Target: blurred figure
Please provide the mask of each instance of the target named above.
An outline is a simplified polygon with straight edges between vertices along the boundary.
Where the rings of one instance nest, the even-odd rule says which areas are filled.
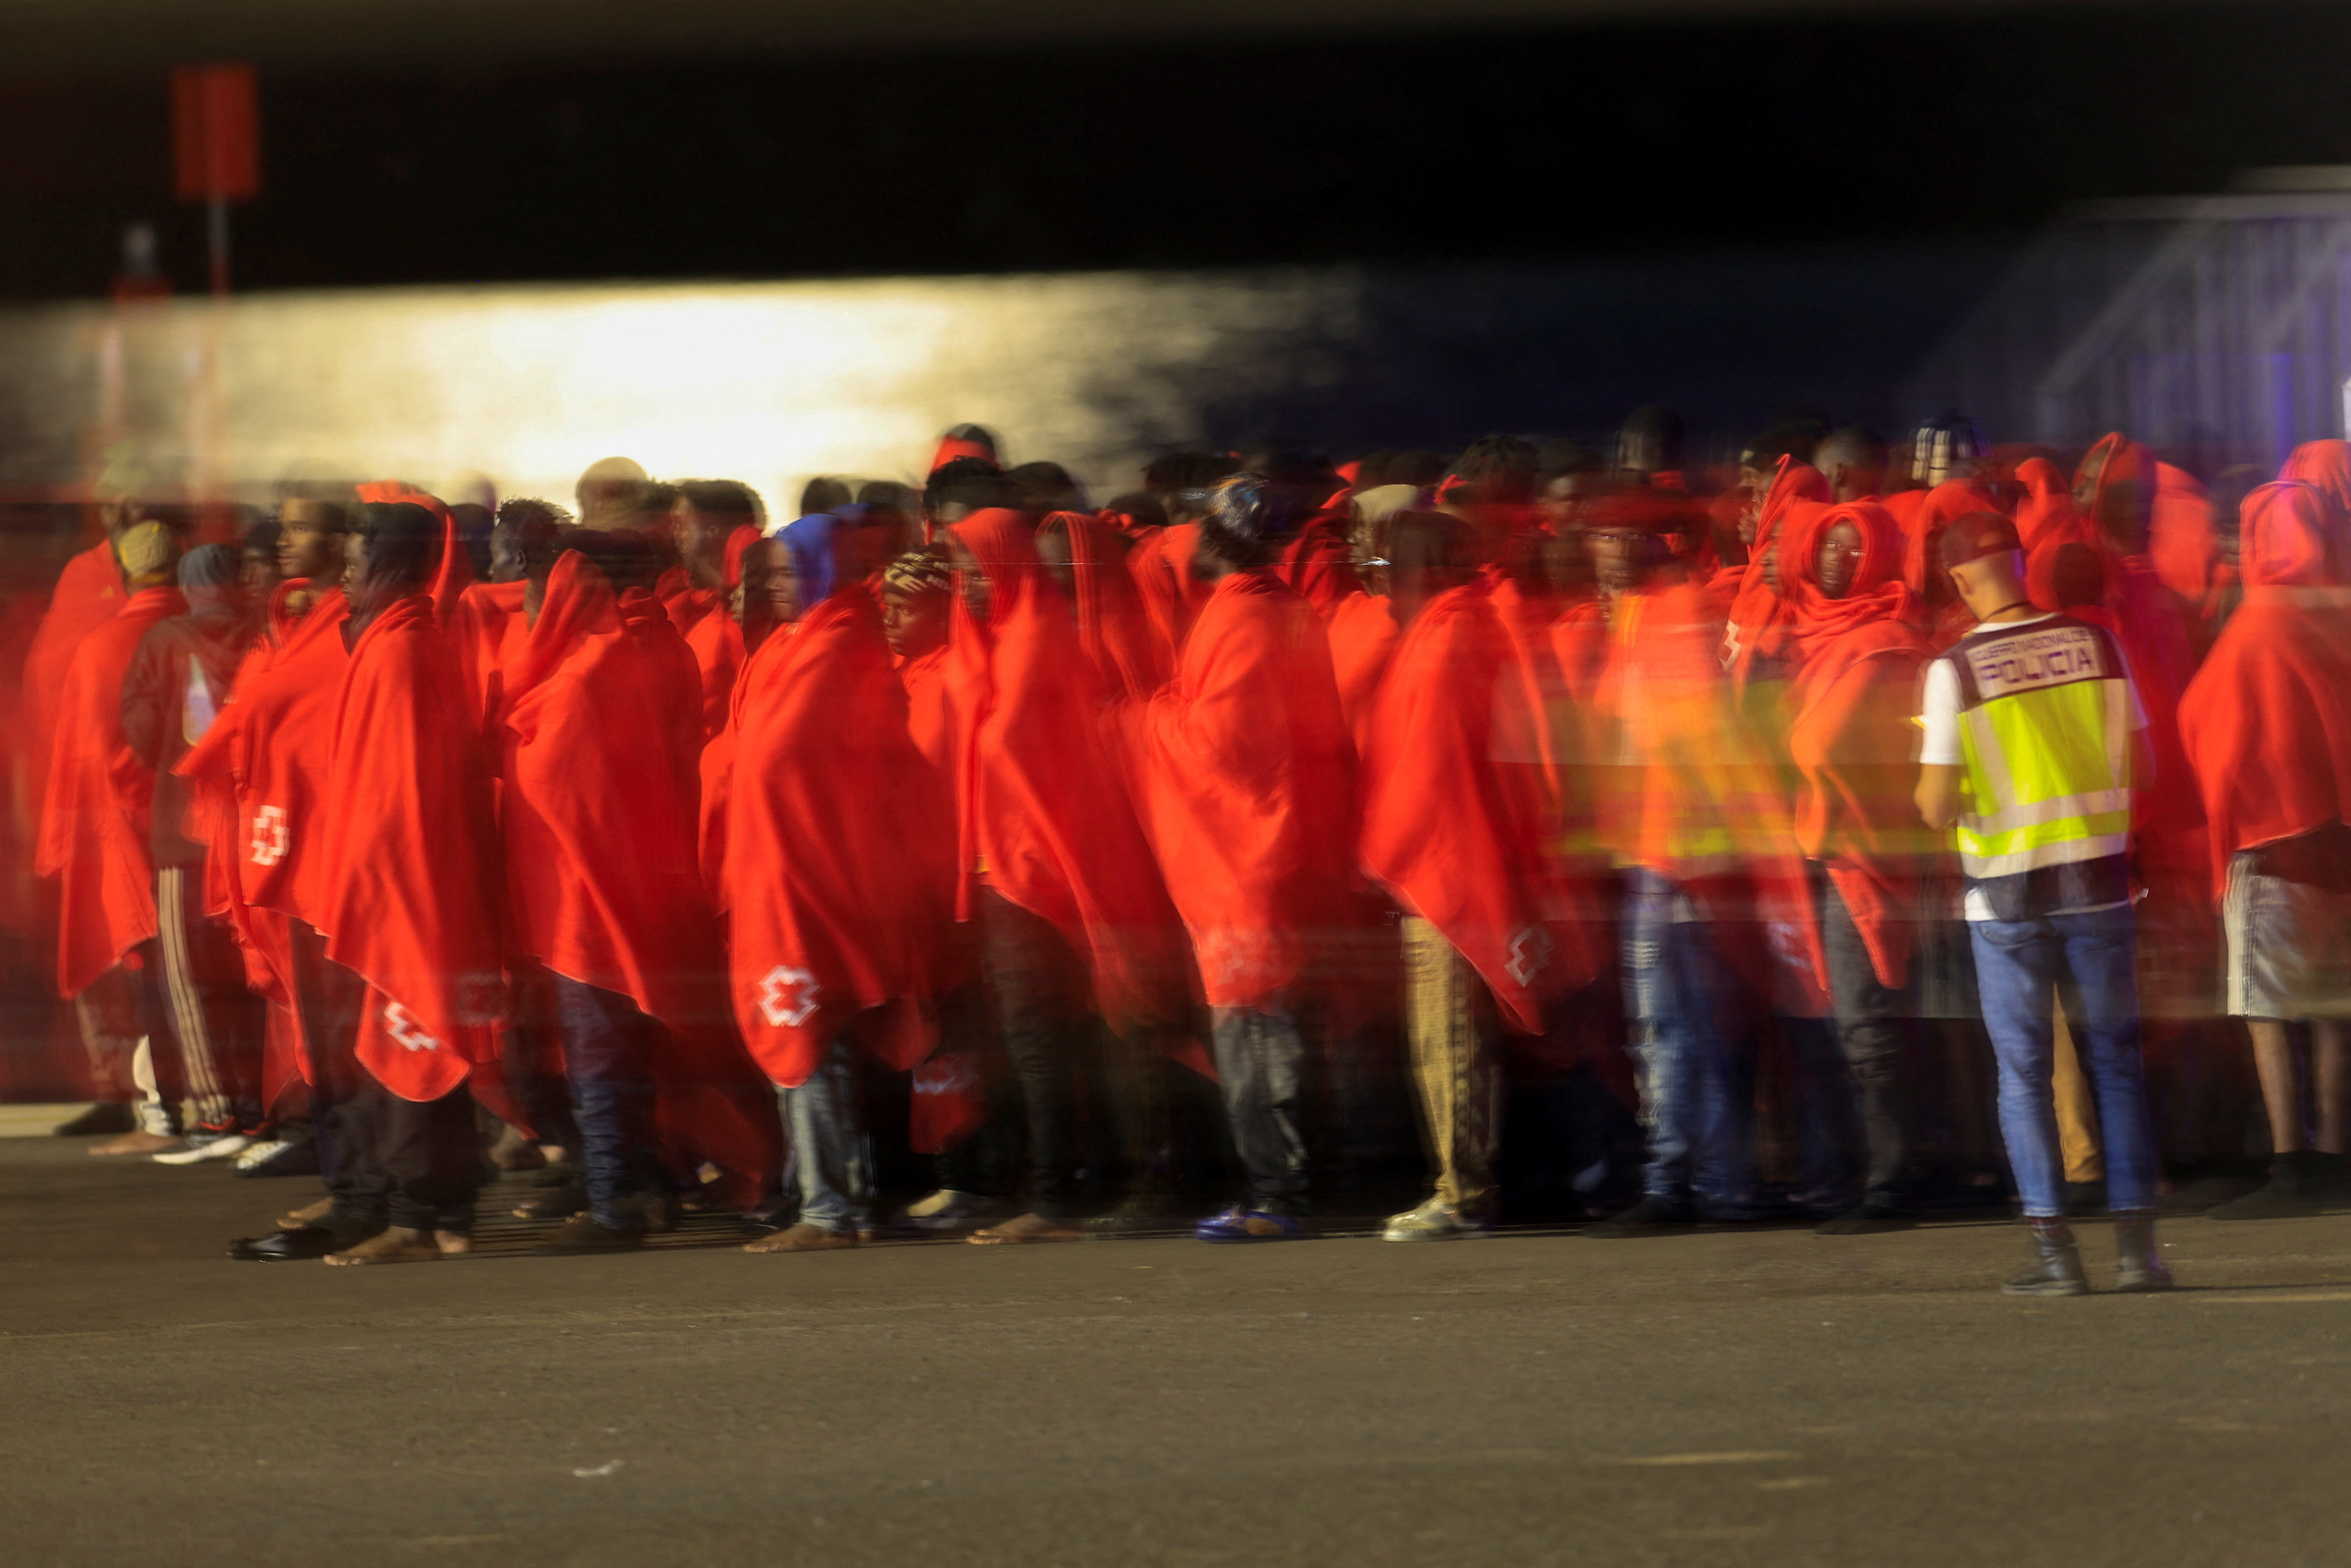
[[[1908,455],[1909,481],[1917,488],[1931,490],[1950,481],[1976,478],[1991,450],[1975,423],[1957,409],[1946,408],[1914,432]]]
[[[81,637],[62,674],[34,870],[59,881],[59,995],[75,999],[95,1078],[108,1103],[140,1096],[137,1126],[90,1150],[99,1155],[153,1154],[173,1148],[183,1082],[153,989],[158,929],[151,841],[153,776],[145,766],[120,767],[124,681],[147,631],[188,608],[174,580],[181,550],[176,537],[161,523],[146,520],[127,527],[107,542],[126,596],[110,615]]]
[[[804,485],[799,496],[799,515],[805,516],[820,513],[836,512],[850,503],[851,493],[847,485],[838,478],[820,476],[810,478]]]
[[[1848,425],[1832,433],[1817,448],[1811,463],[1827,483],[1830,501],[1838,505],[1878,498],[1886,489],[1890,455],[1885,439],[1868,426]]]
[[[951,462],[967,458],[982,462],[993,468],[1000,466],[997,438],[987,428],[975,423],[964,423],[952,426],[941,439],[926,472],[933,476]]]
[[[1278,1239],[1301,1235],[1308,1180],[1301,1087],[1305,1050],[1294,1014],[1295,997],[1319,937],[1337,925],[1352,863],[1354,823],[1353,756],[1322,627],[1307,602],[1271,575],[1276,544],[1292,526],[1266,481],[1248,474],[1220,483],[1202,528],[1193,570],[1213,586],[1170,685],[1150,699],[1144,784],[1146,819],[1171,894],[1189,933],[1213,1019],[1215,1057],[1228,1123],[1249,1183],[1243,1199],[1194,1229],[1209,1242]]]
[[[545,972],[570,1096],[582,1184],[564,1207],[580,1207],[540,1247],[559,1253],[640,1245],[648,1226],[672,1223],[674,1200],[653,1155],[656,1071],[684,1039],[716,1027],[723,1013],[713,957],[722,942],[696,869],[698,768],[703,739],[698,691],[678,634],[655,601],[592,562],[630,536],[581,532],[525,604],[526,632],[505,665],[493,737],[500,754],[499,827],[515,952]],[[627,838],[613,841],[614,822],[625,821]]]
[[[1101,1021],[1124,1040],[1155,1042],[1196,1063],[1199,1050],[1186,1038],[1188,957],[1168,898],[1100,727],[1101,701],[1068,604],[1036,554],[1034,530],[1022,512],[1002,506],[966,512],[946,530],[959,580],[949,666],[957,723],[958,916],[976,922],[983,970],[997,998],[1000,1032],[1028,1111],[1029,1178],[1027,1212],[970,1238],[980,1245],[1077,1239],[1082,1155],[1078,1119],[1080,1070]]]
[[[143,635],[126,672],[120,698],[122,744],[152,780],[149,847],[154,871],[163,1009],[196,1117],[177,1147],[156,1151],[158,1164],[184,1165],[233,1157],[268,1134],[271,1121],[263,1086],[264,1005],[246,985],[246,967],[233,933],[207,913],[205,846],[184,834],[190,789],[174,768],[204,736],[222,709],[255,631],[242,579],[241,552],[218,544],[198,547],[181,560],[177,573],[188,611],[156,622]]]
[[[317,1226],[339,1248],[326,1260],[342,1266],[425,1260],[468,1251],[480,1172],[467,1075],[496,1059],[496,1029],[505,1013],[489,782],[455,654],[436,625],[427,591],[440,569],[444,529],[428,508],[411,503],[368,503],[354,520],[343,591],[351,609],[340,632],[350,656],[337,704],[315,851],[321,857],[319,930],[296,929],[295,962],[306,998],[305,1030],[333,1122],[338,1176],[332,1208]]]
[[[1902,1187],[1907,1144],[1901,1067],[1905,1046],[1897,1018],[1909,974],[1920,870],[1936,847],[1920,830],[1911,800],[1912,710],[1921,669],[1933,653],[1917,629],[1920,608],[1902,577],[1904,542],[1898,526],[1883,507],[1865,503],[1834,507],[1799,523],[1791,533],[1784,580],[1793,608],[1794,664],[1789,688],[1788,751],[1798,778],[1795,816],[1797,844],[1809,862],[1844,1072],[1822,1075],[1847,1080],[1865,1152],[1860,1203],[1817,1228],[1823,1234],[1845,1236],[1908,1227]]]
[[[1673,489],[1687,489],[1683,475],[1685,428],[1679,414],[1661,404],[1646,404],[1629,413],[1618,435],[1614,466],[1619,478],[1631,483]]]
[[[1209,591],[1192,570],[1200,520],[1206,514],[1212,487],[1234,471],[1234,460],[1221,454],[1186,452],[1165,455],[1153,461],[1144,472],[1147,488],[1159,497],[1167,520],[1165,528],[1141,541],[1129,557],[1128,566],[1165,658],[1172,665]]]
[[[585,469],[575,486],[576,514],[582,527],[603,528],[636,527],[652,482],[644,468],[630,458],[616,456],[599,460]]]
[[[895,481],[869,481],[860,486],[853,504],[865,508],[870,523],[882,530],[880,549],[883,561],[893,560],[923,544],[920,495],[910,487]]]
[[[284,527],[278,519],[266,517],[254,522],[245,530],[239,544],[239,580],[247,612],[258,615],[281,580],[279,545]]]
[[[1401,632],[1371,718],[1363,767],[1362,865],[1403,911],[1407,1049],[1435,1182],[1427,1201],[1388,1220],[1383,1235],[1393,1241],[1442,1240],[1487,1233],[1500,1202],[1494,1164],[1500,1129],[1503,1030],[1540,1036],[1546,1005],[1588,976],[1594,965],[1558,919],[1563,901],[1548,883],[1547,841],[1557,831],[1524,737],[1537,732],[1536,695],[1518,675],[1516,656],[1480,567],[1477,533],[1466,521],[1442,513],[1406,512],[1391,520],[1387,575],[1389,601]]]
[[[923,492],[922,505],[926,528],[934,543],[942,541],[942,533],[976,511],[998,507],[1018,507],[1021,498],[1020,488],[989,461],[973,456],[959,456],[941,465],[932,472]]]
[[[1980,627],[1928,668],[1917,807],[1930,829],[1956,829],[1983,1011],[2000,1067],[2000,1124],[2022,1197],[2032,1248],[2027,1264],[2002,1287],[2012,1295],[2079,1295],[2089,1287],[2069,1228],[2052,1083],[2052,991],[2063,986],[2083,1068],[2096,1102],[2119,1256],[2118,1290],[2161,1291],[2172,1282],[2154,1240],[2155,1166],[2142,1075],[2128,862],[2131,790],[2153,765],[2138,701],[2118,645],[2103,629],[2036,610],[2026,595],[2023,549],[2015,525],[1993,513],[1957,519],[1944,536],[1941,561]]]
[[[914,746],[876,604],[862,582],[840,574],[830,517],[817,513],[758,546],[775,628],[750,654],[734,710],[725,877],[734,1013],[753,1056],[778,1088],[799,1190],[797,1222],[746,1248],[758,1253],[853,1248],[872,1227],[872,1173],[852,1051],[862,1044],[903,1071],[928,1051],[919,1005],[940,988],[953,859],[945,783]]]
[[[2252,1219],[2314,1214],[2339,1199],[2345,1188],[2346,1020],[2351,1017],[2351,838],[2341,792],[2351,777],[2351,628],[2328,593],[2340,582],[2342,514],[2321,489],[2283,481],[2257,487],[2241,504],[2240,554],[2245,598],[2189,687],[2179,711],[2183,738],[2212,828],[2212,883],[2222,903],[2228,953],[2225,1006],[2230,1016],[2245,1018],[2268,1118],[2273,1160],[2266,1186],[2210,1212],[2208,1218]],[[2306,1021],[2311,1032],[2309,1089],[2303,1089],[2288,1026]]]
[[[1083,490],[1061,465],[1047,461],[1038,461],[1019,465],[1008,471],[1008,476],[1022,492],[1024,508],[1039,518],[1054,512],[1074,512],[1092,510]]]

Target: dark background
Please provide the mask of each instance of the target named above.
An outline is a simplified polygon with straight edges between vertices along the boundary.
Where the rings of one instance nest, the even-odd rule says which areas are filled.
[[[387,60],[359,48],[261,62],[265,193],[235,217],[240,288],[486,280],[948,272],[1575,255],[1730,244],[2020,236],[2074,199],[2211,191],[2245,165],[2351,162],[2351,26],[2337,4],[2236,4],[1905,7],[1885,13],[1427,32],[832,44],[817,52],[687,47],[567,60],[535,51]],[[28,299],[103,294],[127,221],[157,222],[165,269],[183,290],[203,286],[202,215],[172,201],[166,82],[158,62],[109,71],[88,38],[71,59],[0,81],[0,296]]]

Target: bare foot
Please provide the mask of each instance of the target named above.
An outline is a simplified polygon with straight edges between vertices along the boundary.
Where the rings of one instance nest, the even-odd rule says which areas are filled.
[[[453,1232],[437,1230],[429,1235],[416,1228],[393,1227],[343,1251],[332,1254],[322,1260],[329,1266],[350,1267],[378,1264],[431,1260],[472,1251],[471,1237]]]
[[[752,1253],[776,1253],[848,1249],[857,1247],[861,1243],[856,1233],[837,1233],[810,1223],[801,1222],[746,1245],[742,1250]]]
[[[176,1142],[171,1137],[141,1130],[134,1130],[89,1147],[87,1152],[92,1156],[115,1156],[150,1155]]]
[[[294,1229],[315,1224],[326,1218],[333,1207],[332,1197],[321,1198],[311,1204],[287,1212],[277,1218],[277,1224],[280,1229]]]
[[[1030,1212],[1001,1224],[975,1231],[966,1239],[970,1244],[992,1246],[1080,1240],[1085,1239],[1081,1231]]]

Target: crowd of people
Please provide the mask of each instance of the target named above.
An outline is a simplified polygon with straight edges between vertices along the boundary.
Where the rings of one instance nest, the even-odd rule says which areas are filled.
[[[2255,1158],[2218,1217],[2310,1214],[2344,1192],[2344,1019],[2351,1010],[2350,446],[2310,443],[2277,476],[2196,476],[2118,434],[2079,454],[1991,445],[1954,413],[1903,442],[1792,413],[1710,476],[1684,465],[1680,422],[1655,407],[1630,418],[1613,450],[1492,434],[1455,454],[1380,451],[1343,464],[1292,444],[1165,455],[1103,506],[1051,462],[1005,466],[985,429],[951,430],[920,486],[812,480],[786,523],[739,481],[658,481],[624,458],[590,467],[574,499],[448,505],[400,481],[293,484],[232,543],[134,492],[94,501],[105,535],[67,565],[24,671],[42,811],[37,868],[57,882],[58,988],[74,1003],[99,1100],[66,1128],[101,1155],[322,1176],[326,1193],[231,1254],[357,1266],[466,1252],[488,1172],[537,1170],[521,1207],[558,1252],[626,1249],[695,1210],[750,1218],[756,1253],[851,1249],[891,1226],[1009,1246],[1163,1226],[1206,1181],[1230,1186],[1183,1218],[1207,1242],[1310,1237],[1315,1185],[1386,1070],[1411,1087],[1427,1197],[1384,1224],[1390,1241],[1486,1234],[1512,1179],[1565,1144],[1585,1237],[1635,1237],[1797,1212],[1834,1237],[1903,1228],[1956,1191],[2015,1196],[2028,1246],[2010,1292],[2076,1295],[2090,1288],[2068,1213],[2113,1215],[2119,1290],[2168,1289],[2155,1216]],[[876,1145],[926,1161],[928,1197],[881,1214]],[[1586,1115],[1507,1114],[1514,1090],[1576,1082]]]

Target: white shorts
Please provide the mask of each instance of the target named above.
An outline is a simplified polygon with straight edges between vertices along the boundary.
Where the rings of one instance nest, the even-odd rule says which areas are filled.
[[[2227,1010],[2231,1016],[2291,1020],[2351,1018],[2351,895],[2255,873],[2251,852],[2239,852],[2231,862],[2222,911],[2228,948]]]

